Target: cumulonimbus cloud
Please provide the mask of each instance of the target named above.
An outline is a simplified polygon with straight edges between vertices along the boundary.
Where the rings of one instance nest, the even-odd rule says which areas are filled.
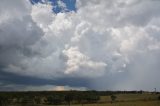
[[[52,10],[53,6],[49,3],[39,3],[32,5],[26,0],[23,1],[19,0],[15,0],[12,4],[3,0],[0,9],[0,25],[0,60],[1,70],[22,75],[38,77],[49,79],[53,79],[67,77],[91,78],[95,79],[100,77],[100,81],[104,83],[100,86],[98,81],[94,82],[93,87],[99,86],[105,88],[105,81],[101,81],[102,80],[110,80],[105,77],[111,74],[120,75],[116,73],[127,73],[130,78],[126,77],[125,84],[122,83],[121,86],[113,81],[116,85],[110,88],[118,89],[118,87],[125,86],[129,88],[138,89],[129,84],[132,79],[134,85],[138,84],[136,79],[141,77],[137,75],[144,73],[141,82],[146,86],[147,86],[144,82],[147,77],[152,77],[160,72],[152,70],[157,70],[159,65],[159,60],[155,58],[159,58],[160,46],[160,38],[157,34],[160,32],[159,23],[160,17],[159,10],[160,8],[159,1],[154,0],[99,0],[101,1],[95,0],[90,1],[82,0],[77,0],[76,4],[77,10],[68,12],[63,11],[55,14]],[[66,9],[65,4],[61,1],[61,5]],[[4,5],[10,7],[4,9]],[[156,82],[156,78],[151,82]],[[125,77],[127,74],[121,75]],[[117,82],[121,82],[120,78]],[[15,3],[20,3],[20,6]]]

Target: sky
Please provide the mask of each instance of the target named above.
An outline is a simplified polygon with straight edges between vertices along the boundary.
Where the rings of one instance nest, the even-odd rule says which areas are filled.
[[[160,92],[160,84],[159,80],[160,70],[160,11],[160,0],[0,0],[0,91],[17,91],[66,90],[142,90],[153,91],[155,87]]]

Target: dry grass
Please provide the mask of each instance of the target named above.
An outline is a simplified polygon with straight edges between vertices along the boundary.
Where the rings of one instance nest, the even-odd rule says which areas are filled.
[[[101,96],[99,103],[93,104],[84,104],[83,106],[160,106],[160,100],[157,100],[158,96],[160,96],[160,95],[152,94],[148,93],[144,93],[142,94],[120,94],[116,95],[117,97],[116,102],[112,103],[111,102],[110,96]],[[70,106],[82,106],[81,104],[76,104],[78,105],[73,104]],[[34,105],[37,106],[54,106],[52,105]],[[67,105],[57,105],[60,106],[69,106]],[[25,105],[28,106],[34,106],[32,105]],[[15,106],[19,106],[21,105],[17,105]]]
[[[108,103],[98,104],[99,103],[95,104],[84,104],[83,106],[160,106],[160,101],[138,101],[136,102],[120,102],[114,103],[110,104],[112,103]],[[73,106],[81,106],[83,105],[77,104],[79,105],[70,105]],[[50,106],[48,105],[38,105],[41,106]],[[59,105],[62,106],[68,106],[66,105]]]
[[[117,97],[116,101],[122,102],[133,101],[150,101],[155,100],[159,97],[157,96],[160,96],[160,95],[153,94],[147,93],[143,93],[145,94],[120,94],[116,95]],[[111,100],[110,96],[101,96],[100,102],[111,102]]]
[[[87,104],[83,106],[160,106],[160,102],[158,101],[146,101],[148,102],[144,101],[139,101],[137,102],[120,102],[114,103],[110,104],[112,103],[97,104]],[[82,105],[78,105],[76,106],[80,106]],[[74,106],[76,105],[71,105]]]

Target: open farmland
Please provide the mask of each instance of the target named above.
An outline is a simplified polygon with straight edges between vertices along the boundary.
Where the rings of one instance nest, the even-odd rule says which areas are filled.
[[[53,91],[51,92],[1,92],[0,95],[0,101],[1,105],[0,106],[56,106],[54,105],[59,106],[160,106],[160,93],[147,92],[133,91],[131,92],[127,91],[123,92],[119,91],[111,92],[113,91],[63,91],[59,92]]]

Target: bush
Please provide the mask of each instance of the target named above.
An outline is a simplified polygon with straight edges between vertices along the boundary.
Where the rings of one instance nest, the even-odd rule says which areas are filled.
[[[8,98],[1,96],[0,97],[0,106],[7,106],[8,102]]]
[[[117,97],[114,95],[109,96],[111,97],[112,102],[114,102],[115,101]]]

